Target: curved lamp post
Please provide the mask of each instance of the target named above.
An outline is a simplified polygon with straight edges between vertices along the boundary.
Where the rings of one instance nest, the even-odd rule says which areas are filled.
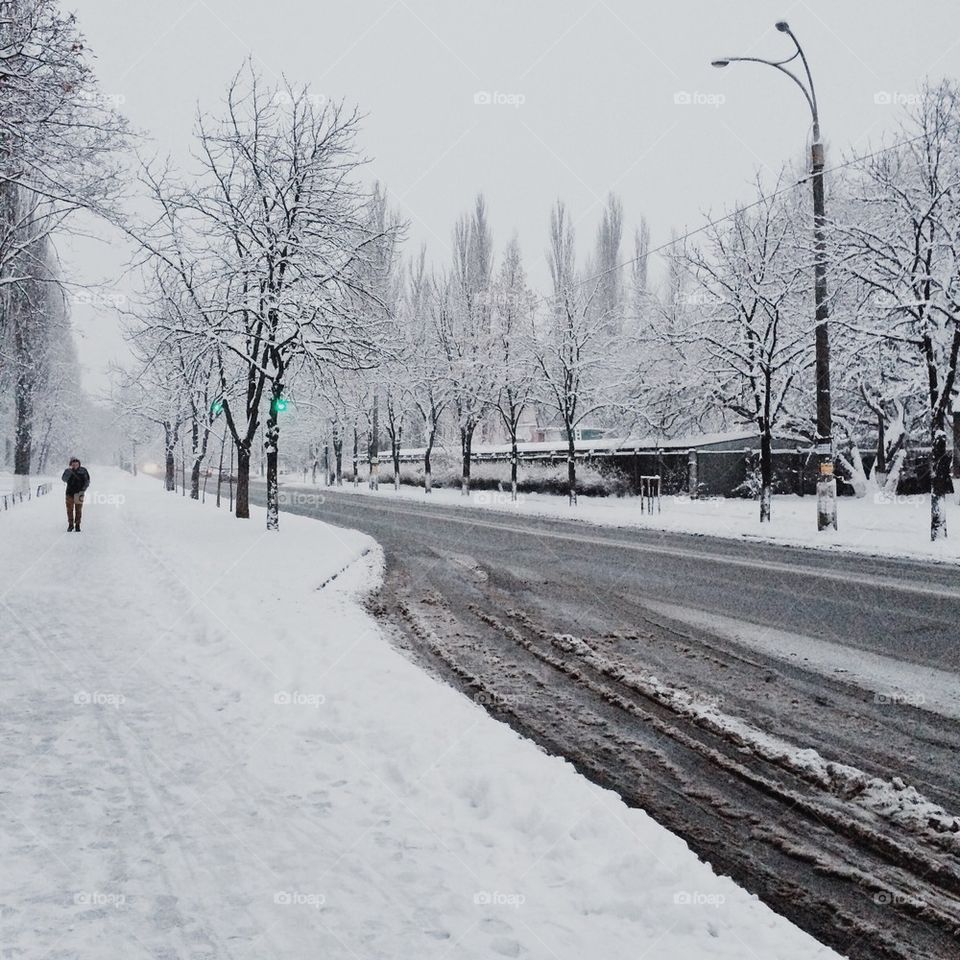
[[[814,267],[815,285],[816,402],[817,436],[815,450],[819,463],[817,491],[818,530],[837,528],[836,484],[833,474],[833,453],[828,320],[829,314],[826,273],[825,208],[823,175],[824,165],[824,149],[821,137],[817,100],[812,77],[805,54],[786,21],[777,21],[776,30],[788,35],[796,48],[790,56],[780,60],[771,60],[755,57],[728,57],[712,61],[713,66],[720,68],[739,62],[760,63],[774,68],[789,77],[802,91],[812,114],[812,142],[811,146],[815,255]],[[803,68],[805,80],[787,66],[798,59]]]

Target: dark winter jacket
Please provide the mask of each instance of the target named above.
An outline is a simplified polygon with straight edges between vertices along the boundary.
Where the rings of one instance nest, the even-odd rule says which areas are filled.
[[[64,472],[61,479],[66,483],[66,495],[73,495],[85,492],[88,488],[90,484],[90,476],[86,468],[81,466],[75,470],[68,467]]]

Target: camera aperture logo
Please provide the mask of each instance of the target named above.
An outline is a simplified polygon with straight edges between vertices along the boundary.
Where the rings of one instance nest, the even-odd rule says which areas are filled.
[[[507,93],[499,91],[489,91],[483,90],[474,92],[473,99],[474,104],[480,106],[509,106],[517,109],[525,104],[526,100],[525,94],[519,93]]]
[[[318,910],[325,905],[326,901],[325,895],[320,893],[296,891],[278,891],[274,893],[273,901],[276,905],[287,906],[306,906]]]
[[[874,95],[874,104],[881,106],[914,106],[918,104],[922,101],[922,94],[914,92],[910,93],[895,91],[877,91]]]
[[[874,694],[874,703],[880,705],[906,706],[921,707],[926,703],[926,697],[922,692],[916,691],[906,691],[893,690],[889,691],[879,691]]]
[[[87,705],[112,707],[117,709],[126,702],[126,698],[123,694],[116,692],[101,691],[79,691],[74,694],[73,701],[76,705],[87,706]]]
[[[126,902],[126,898],[125,894],[108,893],[97,891],[81,891],[74,894],[74,905],[86,907],[111,907],[118,908],[124,906]]]
[[[516,507],[526,499],[523,494],[518,493],[516,499],[513,498],[511,493],[506,491],[478,491],[473,498],[473,502],[477,504],[482,505],[503,508]]]
[[[125,504],[126,500],[125,494],[99,491],[88,492],[84,494],[84,505],[92,505],[116,507],[120,507]]]
[[[896,891],[887,889],[877,892],[873,898],[874,903],[880,906],[909,907],[922,910],[927,907],[927,902],[920,897],[916,897]]]
[[[706,906],[718,908],[725,903],[726,897],[722,894],[699,891],[677,891],[673,897],[673,904],[680,906]]]
[[[321,494],[292,490],[280,490],[278,493],[278,501],[281,506],[322,506],[325,502],[325,496]]]
[[[488,906],[509,907],[515,909],[519,909],[526,901],[525,895],[520,893],[509,893],[498,891],[478,891],[473,898],[474,904],[482,906]]]
[[[674,93],[673,100],[675,105],[708,106],[717,108],[723,105],[726,101],[726,96],[721,93],[710,93],[698,91],[678,91]]]
[[[505,709],[515,708],[521,705],[522,699],[518,694],[502,694],[491,691],[481,690],[474,694],[473,698],[474,702],[483,706]]]
[[[291,691],[279,691],[275,693],[273,701],[276,705],[289,706],[305,706],[317,708],[325,704],[326,699],[325,695],[317,693],[309,693],[297,690]]]

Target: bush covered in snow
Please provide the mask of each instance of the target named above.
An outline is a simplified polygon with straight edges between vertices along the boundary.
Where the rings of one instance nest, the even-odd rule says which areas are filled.
[[[538,464],[520,463],[518,475],[518,491],[522,493],[535,493],[567,495],[567,466],[565,461],[559,461],[554,464]],[[603,470],[582,461],[577,462],[577,489],[580,496],[610,496],[621,497],[632,493],[629,478],[617,472]],[[510,492],[510,464],[506,462],[475,462],[471,472],[471,489]],[[451,459],[436,457],[431,469],[432,485],[437,488],[460,488],[460,463]],[[401,484],[422,487],[424,482],[423,463],[413,464],[401,464],[400,478]],[[391,463],[381,464],[380,481],[384,484],[393,484],[393,473]],[[361,482],[365,482],[365,470],[361,468]]]

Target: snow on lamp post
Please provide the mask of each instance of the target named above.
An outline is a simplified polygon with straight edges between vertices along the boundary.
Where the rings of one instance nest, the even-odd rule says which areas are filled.
[[[812,76],[804,52],[786,21],[777,21],[776,30],[788,35],[796,48],[790,56],[780,60],[768,60],[756,57],[727,57],[712,61],[713,66],[722,68],[736,62],[760,63],[773,67],[791,78],[802,91],[812,114],[811,173],[814,215],[815,340],[816,354],[815,370],[817,435],[815,449],[819,464],[817,492],[818,530],[837,529],[836,483],[833,473],[833,456],[829,338],[828,324],[829,312],[826,274],[825,207],[823,175],[825,162],[817,102]],[[804,70],[806,83],[786,65],[799,58]]]

